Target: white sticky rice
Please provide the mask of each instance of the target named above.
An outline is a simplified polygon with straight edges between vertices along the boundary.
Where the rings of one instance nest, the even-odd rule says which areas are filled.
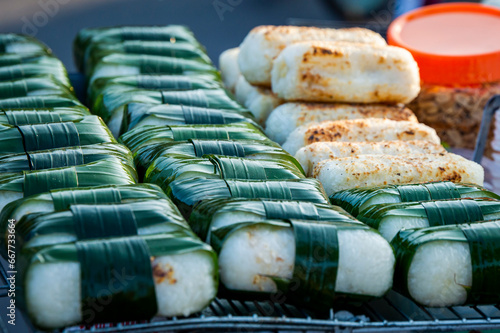
[[[407,285],[411,296],[419,303],[425,306],[435,307],[461,305],[467,300],[467,292],[466,288],[472,286],[472,271],[471,258],[468,244],[464,242],[438,241],[433,241],[422,245],[418,248],[414,256],[409,269]]]
[[[30,316],[36,325],[46,328],[57,328],[75,324],[87,318],[82,318],[81,295],[80,264],[75,262],[57,262],[59,263],[36,264],[29,268],[27,275],[26,292],[27,305]],[[152,263],[153,267],[160,267],[162,271],[167,273],[161,280],[154,275],[159,316],[187,316],[204,308],[216,294],[216,288],[213,278],[214,268],[211,259],[207,254],[199,252],[157,257]]]

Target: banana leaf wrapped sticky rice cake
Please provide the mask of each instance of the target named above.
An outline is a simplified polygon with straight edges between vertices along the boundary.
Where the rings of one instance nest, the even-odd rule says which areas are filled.
[[[43,75],[50,77],[57,82],[64,86],[71,87],[65,67],[58,59],[51,57],[39,57],[37,61],[5,66],[0,67],[0,82],[10,81],[18,79],[29,78]]]
[[[205,155],[201,158],[194,158],[181,155],[175,155],[165,154],[157,158],[146,171],[144,181],[157,184],[163,188],[167,188],[172,181],[197,177],[217,179],[279,180],[296,179],[304,179],[305,177],[301,169],[297,168],[295,164],[286,160],[277,161],[260,159],[255,160],[238,157],[229,157],[213,155]]]
[[[154,315],[167,316],[185,316],[200,311],[212,301],[217,291],[218,277],[216,256],[210,247],[198,239],[182,233],[177,234],[164,234],[81,241],[47,247],[33,253],[22,255],[18,260],[24,265],[20,268],[19,283],[22,287],[19,298],[35,326],[46,329],[60,328],[71,325],[151,319]],[[116,275],[126,279],[126,283],[116,283]],[[92,307],[95,302],[101,305],[101,311],[97,311]],[[107,287],[113,283],[113,290]],[[110,291],[103,294],[102,290]]]
[[[92,68],[89,77],[88,75],[90,86],[96,80],[100,78],[111,78],[121,76],[127,76],[145,74],[168,74],[207,73],[217,75],[217,72],[212,65],[200,60],[187,59],[152,55],[124,54],[113,53],[102,59]]]
[[[463,199],[434,200],[430,201],[386,204],[376,204],[366,209],[356,216],[359,220],[376,229],[389,241],[402,229],[435,226],[450,224],[459,224],[495,220],[500,218],[500,201],[489,198],[468,199]]]
[[[111,143],[116,143],[116,141],[100,118],[95,116],[87,116],[82,119],[72,122],[46,123],[40,124],[15,126],[9,125],[0,125],[0,139],[1,155],[14,154],[56,148],[94,144],[110,142]]]
[[[93,84],[88,94],[89,105],[93,105],[100,94],[104,95],[112,91],[120,91],[124,92],[128,90],[140,89],[153,90],[182,90],[205,89],[212,89],[223,88],[218,75],[213,73],[195,73],[189,74],[187,73],[182,75],[167,75],[151,74],[145,75],[123,76],[112,78],[97,79]]]
[[[96,186],[105,184],[124,185],[136,183],[137,179],[136,171],[129,166],[125,165],[119,160],[110,156],[110,157],[83,165],[80,165],[58,168],[18,172],[16,173],[4,173],[0,174],[0,208],[15,200],[35,194],[46,192],[53,189],[64,188]]]
[[[0,225],[1,233],[5,234],[9,218],[19,221],[25,215],[35,213],[52,213],[57,211],[70,209],[70,205],[77,204],[84,204],[127,203],[133,201],[159,199],[163,199],[167,198],[165,194],[157,185],[151,184],[134,184],[130,185],[103,185],[91,187],[64,188],[33,195],[27,198],[17,200],[7,205],[0,214]]]
[[[500,239],[500,221],[487,222],[474,224],[450,225],[419,229],[410,229],[401,231],[391,243],[396,252],[397,260],[394,285],[395,289],[411,298],[418,303],[428,307],[438,307],[467,305],[496,304],[500,301],[499,276],[499,262],[498,258]]]
[[[90,46],[88,50],[89,56],[85,68],[88,70],[93,68],[100,61],[106,59],[106,56],[113,54],[131,54],[150,55],[163,56],[186,59],[190,59],[211,64],[212,62],[203,49],[194,44],[186,42],[177,42],[173,43],[169,41],[155,41],[132,40],[119,43],[95,43]]]
[[[262,221],[243,222],[211,230],[211,242],[219,257],[220,282],[229,295],[235,296],[243,292],[248,297],[250,292],[254,293],[253,299],[259,294],[265,296],[279,291],[284,292],[288,299],[297,303],[318,309],[330,308],[337,302],[359,302],[382,296],[391,288],[395,261],[393,250],[387,241],[380,236],[378,232],[360,223],[291,220],[266,220]]]
[[[300,164],[289,154],[278,145],[269,140],[265,141],[249,140],[210,140],[190,139],[186,141],[164,142],[144,146],[138,149],[134,157],[139,176],[146,171],[153,161],[161,156],[165,156],[173,154],[186,156],[194,158],[199,158],[209,154],[214,155],[240,157],[248,159],[264,159],[278,161],[288,161],[292,163],[301,170]]]
[[[0,109],[29,108],[48,108],[71,107],[76,107],[80,108],[85,106],[74,97],[55,95],[41,95],[39,96],[31,96],[11,98],[0,100]]]
[[[212,124],[215,125],[228,124],[242,122],[248,122],[259,128],[260,126],[254,121],[251,113],[247,111],[240,111],[228,109],[220,109],[191,106],[166,104],[162,105],[153,105],[138,103],[131,103],[126,106],[125,111],[126,116],[122,120],[120,134],[137,127],[149,125],[159,126],[164,125],[189,125],[193,124],[208,125]]]
[[[34,52],[36,53],[22,53],[18,54],[0,53],[0,67],[19,65],[27,63],[31,63],[50,62],[58,63],[58,59],[46,53],[40,53]]]
[[[167,41],[172,43],[181,42],[186,42],[197,46],[201,49],[204,49],[198,42],[191,31],[186,27],[178,25],[171,25],[167,26],[138,27],[133,26],[92,28],[87,28],[80,30],[74,42],[73,48],[75,61],[79,69],[83,70],[85,64],[93,44],[115,44],[128,41]]]
[[[68,107],[64,108],[49,108],[41,109],[37,108],[29,109],[6,109],[0,110],[0,124],[7,124],[16,126],[47,123],[60,122],[65,122],[78,120],[82,120],[84,116],[90,115],[90,112],[86,108],[78,107]]]
[[[193,211],[190,216],[189,223],[194,232],[196,232],[200,238],[210,240],[209,237],[210,230],[244,222],[261,221],[272,219],[293,219],[319,221],[361,223],[339,207],[326,204],[315,203],[302,201],[232,198],[228,199],[224,198],[221,199],[210,199],[204,200],[194,206]]]
[[[24,215],[16,224],[16,243],[18,251],[33,251],[45,247],[57,244],[70,243],[81,240],[110,238],[126,236],[174,233],[185,233],[189,235],[192,231],[173,203],[167,199],[132,201],[125,204],[73,204],[66,210],[48,213]]]
[[[252,140],[269,142],[269,139],[256,127],[249,123],[244,122],[235,124],[221,125],[183,125],[161,126],[146,126],[138,127],[120,136],[119,141],[125,145],[134,153],[138,151],[141,147],[145,147],[154,143],[172,142],[183,141],[190,139],[201,139],[214,140],[218,139],[229,140]]]
[[[131,170],[135,169],[133,158],[131,153],[125,146],[114,143],[104,143],[98,144],[60,148],[15,154],[0,156],[0,172],[19,172],[23,171],[47,169],[86,164],[111,157],[118,159],[122,164],[128,166]]]
[[[245,112],[249,112],[231,98],[224,89],[199,89],[198,90],[178,91],[137,90],[131,90],[124,94],[121,92],[111,92],[98,99],[93,108],[93,112],[102,117],[107,123],[113,134],[118,135],[125,113],[126,104],[133,103],[142,103],[154,105],[165,104],[192,106],[217,109],[226,109]]]
[[[194,205],[202,200],[214,198],[244,198],[253,199],[257,198],[277,200],[285,200],[304,201],[316,203],[328,203],[328,200],[320,183],[314,179],[269,180],[245,180],[223,179],[212,179],[198,177],[194,178],[181,179],[171,182],[168,187],[163,189],[179,208],[182,213],[186,216],[190,214]]]
[[[0,99],[8,99],[20,97],[48,95],[56,95],[64,97],[74,97],[73,91],[62,85],[50,77],[34,77],[30,78],[22,79],[4,82],[0,82]]]
[[[410,184],[399,184],[372,187],[354,188],[336,192],[330,196],[331,203],[342,207],[354,216],[365,210],[371,206],[378,204],[385,204],[448,199],[469,198],[482,198],[486,197],[500,200],[500,196],[476,184],[455,183],[444,181],[446,182],[437,182]]]

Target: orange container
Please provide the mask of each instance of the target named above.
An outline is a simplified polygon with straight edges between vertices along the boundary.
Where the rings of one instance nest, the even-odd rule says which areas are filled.
[[[422,85],[421,93],[409,106],[416,114],[419,120],[435,128],[443,141],[453,147],[474,148],[476,136],[478,132],[484,106],[489,98],[496,94],[500,94],[500,9],[494,7],[473,3],[447,3],[420,8],[403,15],[393,21],[388,30],[388,44],[402,47],[410,51],[419,65]],[[500,115],[496,115],[497,130],[491,129],[486,154],[493,157],[500,162]]]

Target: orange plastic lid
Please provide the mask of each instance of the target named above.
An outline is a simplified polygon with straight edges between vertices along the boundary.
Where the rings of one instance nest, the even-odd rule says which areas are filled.
[[[394,20],[389,27],[387,36],[389,44],[402,47],[410,51],[420,67],[420,75],[423,82],[444,85],[471,85],[488,82],[500,81],[500,9],[494,7],[473,3],[448,3],[423,7],[407,13]]]

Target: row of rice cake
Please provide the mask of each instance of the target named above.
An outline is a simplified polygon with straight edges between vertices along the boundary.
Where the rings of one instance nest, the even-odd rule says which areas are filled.
[[[330,198],[332,202],[344,208],[355,217],[369,226],[379,230],[383,237],[391,242],[396,254],[395,289],[410,297],[420,304],[433,307],[442,306],[497,304],[500,300],[500,291],[498,284],[500,265],[498,258],[500,239],[500,196],[474,184],[456,184],[449,182],[379,186],[379,187],[349,189],[334,193]]]
[[[229,89],[233,89],[237,98],[251,110],[261,123],[266,125],[266,134],[299,160],[307,175],[320,179],[328,195],[340,190],[353,187],[425,181],[449,180],[483,184],[484,172],[480,166],[459,156],[447,153],[440,145],[440,140],[434,129],[419,123],[414,114],[400,103],[408,103],[419,93],[420,85],[417,64],[406,50],[386,45],[381,36],[367,29],[324,29],[304,27],[261,26],[252,29],[238,48],[231,49],[221,54],[220,61],[223,79]],[[272,86],[272,91],[262,86]]]
[[[281,289],[297,302],[327,310],[337,299],[361,300],[382,296],[392,285],[394,255],[388,243],[375,231],[363,225],[338,208],[331,206],[319,182],[313,179],[307,179],[297,161],[277,144],[268,139],[249,116],[247,121],[222,125],[207,122],[217,110],[206,109],[206,116],[197,115],[199,125],[178,125],[171,119],[166,119],[155,126],[150,123],[139,124],[121,136],[120,140],[132,150],[139,173],[143,175],[145,182],[152,182],[161,186],[186,217],[190,217],[191,225],[200,237],[214,246],[221,260],[219,267],[222,285],[220,292],[231,297],[242,296],[252,299]],[[211,213],[195,221],[193,216],[206,204],[210,207],[215,199],[222,203],[235,201],[246,207],[260,207],[262,221],[258,223],[249,216],[239,214],[235,207],[228,210],[226,222],[238,217],[240,223],[210,226]],[[157,106],[149,106],[152,115],[161,108],[170,107],[179,113],[184,112],[182,108],[191,103],[188,99],[178,100],[164,99],[160,102],[149,99],[147,103],[161,104]],[[217,107],[239,112],[245,108],[232,101]],[[361,277],[373,274],[380,275],[380,282],[374,287]],[[374,252],[372,246],[358,252],[353,244],[370,241],[378,251]],[[199,78],[195,75],[183,75],[187,87]],[[383,262],[385,265],[355,265],[360,260]],[[318,250],[328,252],[327,258],[318,258]],[[124,107],[130,116],[133,102]],[[103,89],[103,101],[107,97]],[[207,237],[209,233],[218,237]],[[316,284],[319,279],[325,283]]]
[[[0,253],[18,273],[16,299],[38,328],[60,328],[71,324],[148,319],[158,313],[169,316],[189,314],[200,310],[210,302],[217,290],[217,266],[214,252],[194,235],[180,213],[159,187],[152,185],[138,185],[132,154],[126,147],[118,143],[99,117],[91,115],[75,97],[64,68],[45,46],[29,37],[7,34],[0,37],[0,71],[3,75],[0,84],[0,142],[2,149],[0,156],[0,190],[2,211],[0,217]],[[205,274],[199,283],[206,286],[201,294],[198,290],[185,291],[191,282],[182,276],[191,276],[195,270]],[[117,289],[112,286],[117,278],[126,279],[126,284]],[[119,294],[110,305],[106,297],[115,290]],[[108,304],[102,311],[95,311],[95,302]],[[174,272],[181,282],[172,284]]]

